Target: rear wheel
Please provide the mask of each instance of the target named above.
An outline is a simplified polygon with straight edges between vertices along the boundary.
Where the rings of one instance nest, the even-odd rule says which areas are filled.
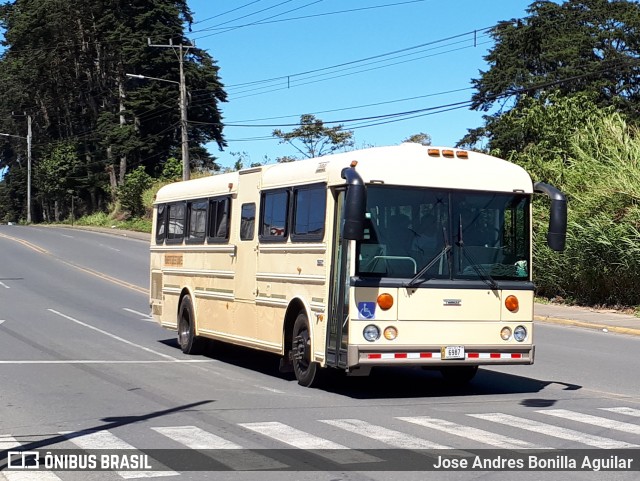
[[[193,305],[189,295],[185,295],[181,301],[178,313],[178,330],[177,339],[181,349],[186,354],[197,354],[201,351],[202,343],[202,339],[196,336],[195,331],[195,319]]]
[[[312,354],[311,351],[311,341],[309,325],[306,313],[300,312],[295,321],[292,333],[292,344],[291,349],[292,353],[293,369],[299,384],[306,387],[310,387],[316,380],[320,368],[317,362],[311,361]]]
[[[447,383],[457,386],[462,386],[471,381],[478,371],[478,365],[474,366],[452,366],[444,367],[440,369],[442,375]]]

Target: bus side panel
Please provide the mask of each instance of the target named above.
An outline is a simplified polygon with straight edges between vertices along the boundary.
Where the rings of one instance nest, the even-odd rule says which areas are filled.
[[[310,308],[309,327],[314,330],[317,319],[313,312],[322,313],[326,304],[326,246],[322,244],[298,244],[290,242],[286,244],[261,244],[258,259],[258,272],[256,277],[258,285],[257,303],[261,306],[257,332],[258,338],[282,345],[283,324],[287,308],[292,299],[299,298]],[[324,351],[324,333],[313,334],[314,352]]]

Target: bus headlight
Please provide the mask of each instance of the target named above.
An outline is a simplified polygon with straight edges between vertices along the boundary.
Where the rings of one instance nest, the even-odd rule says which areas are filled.
[[[365,327],[363,331],[363,335],[365,339],[369,342],[373,342],[380,338],[380,331],[378,327],[374,325],[370,324]]]
[[[502,339],[505,341],[509,340],[511,336],[512,332],[510,328],[505,326],[506,327],[503,327],[500,334]]]
[[[527,336],[527,331],[525,327],[523,326],[517,326],[514,330],[514,339],[519,342],[521,342],[525,340]]]
[[[396,328],[392,326],[388,326],[388,327],[384,329],[384,335],[385,339],[389,340],[393,340],[397,338],[398,332]]]

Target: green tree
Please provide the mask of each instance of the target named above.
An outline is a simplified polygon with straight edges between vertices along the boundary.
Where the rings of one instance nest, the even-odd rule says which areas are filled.
[[[503,106],[500,113],[485,117],[485,126],[471,130],[459,145],[477,145],[486,140],[488,149],[494,148],[494,143],[506,132],[497,130],[505,125],[493,122],[506,110],[505,106],[516,109],[524,99],[541,97],[555,90],[563,96],[586,92],[598,107],[614,106],[625,113],[632,122],[640,121],[640,112],[637,108],[640,97],[640,5],[637,1],[621,0],[569,0],[560,3],[553,1],[536,1],[531,4],[526,18],[501,22],[490,31],[496,45],[485,58],[490,68],[473,81],[476,91],[472,97],[474,109],[488,111],[498,102]],[[517,135],[509,131],[508,136]]]
[[[91,210],[105,208],[108,197],[116,194],[127,173],[142,165],[150,173],[160,174],[162,165],[168,157],[180,155],[178,87],[164,82],[129,79],[125,74],[130,73],[178,81],[179,65],[174,51],[148,47],[147,37],[159,43],[191,44],[184,34],[184,27],[193,20],[186,0],[141,0],[134,2],[115,0],[31,0],[8,2],[0,5],[0,28],[3,32],[5,49],[0,56],[0,131],[26,136],[26,120],[12,117],[12,112],[27,112],[33,117],[34,165],[60,141],[75,142],[81,169],[73,188]],[[205,149],[205,144],[215,141],[221,149],[225,144],[218,104],[226,99],[218,68],[210,55],[199,48],[190,48],[185,58],[185,77],[191,99],[188,110],[190,146],[194,167],[216,170],[215,160]],[[24,147],[16,139],[9,156],[0,157],[0,168],[21,169],[19,159],[24,157]],[[12,181],[10,189],[25,189]]]
[[[167,180],[175,181],[181,179],[182,175],[183,166],[181,160],[174,157],[170,157],[164,162],[162,172],[161,178]]]
[[[289,132],[285,132],[279,129],[274,130],[272,135],[280,139],[280,143],[286,143],[292,145],[304,158],[312,158],[330,154],[340,150],[351,148],[354,144],[352,131],[344,131],[342,125],[331,127],[326,127],[322,121],[311,114],[305,114],[300,116],[300,122],[298,127]],[[280,162],[283,162],[295,160],[295,157],[287,156],[276,159]]]
[[[50,153],[41,158],[34,173],[34,185],[38,191],[46,218],[57,222],[61,221],[61,206],[70,196],[75,194],[74,187],[76,183],[74,177],[79,174],[81,163],[78,157],[76,146],[70,142],[64,142],[54,146]]]
[[[420,133],[414,134],[403,140],[403,142],[408,143],[416,143],[420,144],[424,146],[430,146],[432,141],[431,137],[428,133]]]

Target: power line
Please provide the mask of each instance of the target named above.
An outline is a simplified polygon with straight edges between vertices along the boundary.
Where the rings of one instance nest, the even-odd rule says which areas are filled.
[[[255,0],[246,4],[224,12],[198,21],[194,21],[193,24],[197,24],[202,23],[225,15],[242,9],[253,4],[258,3],[263,0]]]
[[[310,15],[298,17],[294,17],[277,20],[270,20],[273,18],[298,9],[294,9],[277,15],[273,17],[250,23],[227,28],[227,29],[222,28],[223,31],[195,38],[198,39],[216,35],[240,28],[251,26],[285,22],[319,17],[368,10],[391,7],[396,6],[415,3],[420,3],[428,0],[411,0],[407,1],[381,5],[351,9]],[[193,32],[196,33],[220,29],[215,26],[208,28]]]
[[[221,33],[225,33],[250,26],[258,25],[264,23],[264,21],[269,20],[307,7],[321,2],[324,0],[316,0],[312,2],[307,4],[272,16],[265,19],[247,24],[227,27],[224,31],[198,37],[194,39],[199,39],[217,35]],[[288,3],[293,0],[288,0],[268,9],[274,8],[283,4]],[[209,29],[203,29],[206,30],[211,30]],[[254,14],[248,15],[250,16]]]
[[[355,72],[347,73],[339,75],[336,75],[306,82],[299,82],[292,85],[285,86],[250,94],[232,97],[233,100],[269,93],[282,90],[288,90],[291,88],[307,85],[334,79],[359,74],[381,69],[432,57],[466,49],[472,47],[460,47],[462,48],[452,49],[447,51],[434,54],[426,55],[417,58],[366,69],[362,69]],[[249,90],[245,92],[250,92],[254,90]],[[322,75],[331,75],[329,73]],[[483,42],[487,44],[491,42]]]
[[[317,73],[323,71],[336,69],[383,58],[434,45],[467,36],[474,35],[474,40],[479,32],[483,36],[487,36],[485,32],[492,27],[485,27],[485,28],[473,30],[452,36],[434,40],[416,45],[359,59],[310,70],[264,79],[236,84],[227,86],[227,90],[239,87],[248,86],[252,86],[256,84],[285,80]]]
[[[419,60],[433,55],[426,55],[416,58],[362,70],[365,66],[378,63],[391,61],[395,59],[423,53],[472,40],[459,40],[464,38],[473,36],[473,45],[438,53],[434,55],[442,55],[467,48],[473,48],[490,42],[477,42],[479,32],[481,33],[480,39],[489,35],[485,33],[490,27],[474,30],[400,49],[359,59],[288,75],[280,76],[274,78],[236,84],[236,86],[242,86],[257,85],[262,82],[268,84],[263,87],[250,88],[237,93],[248,93],[247,95],[239,96],[230,95],[232,100],[284,90],[292,88],[365,72],[381,68],[387,68],[394,65]],[[149,120],[159,117],[174,107],[164,104],[164,107],[158,106],[149,111],[138,114],[139,118]],[[270,84],[275,80],[287,79],[289,77],[300,78],[295,84],[281,87],[276,87]],[[200,105],[199,99],[203,97],[205,102],[210,101],[210,94],[207,90],[202,96],[192,92],[191,105]],[[359,71],[330,77],[318,78],[324,76],[354,69],[362,69]],[[417,49],[429,47],[421,51]],[[300,82],[308,78],[308,82]]]

